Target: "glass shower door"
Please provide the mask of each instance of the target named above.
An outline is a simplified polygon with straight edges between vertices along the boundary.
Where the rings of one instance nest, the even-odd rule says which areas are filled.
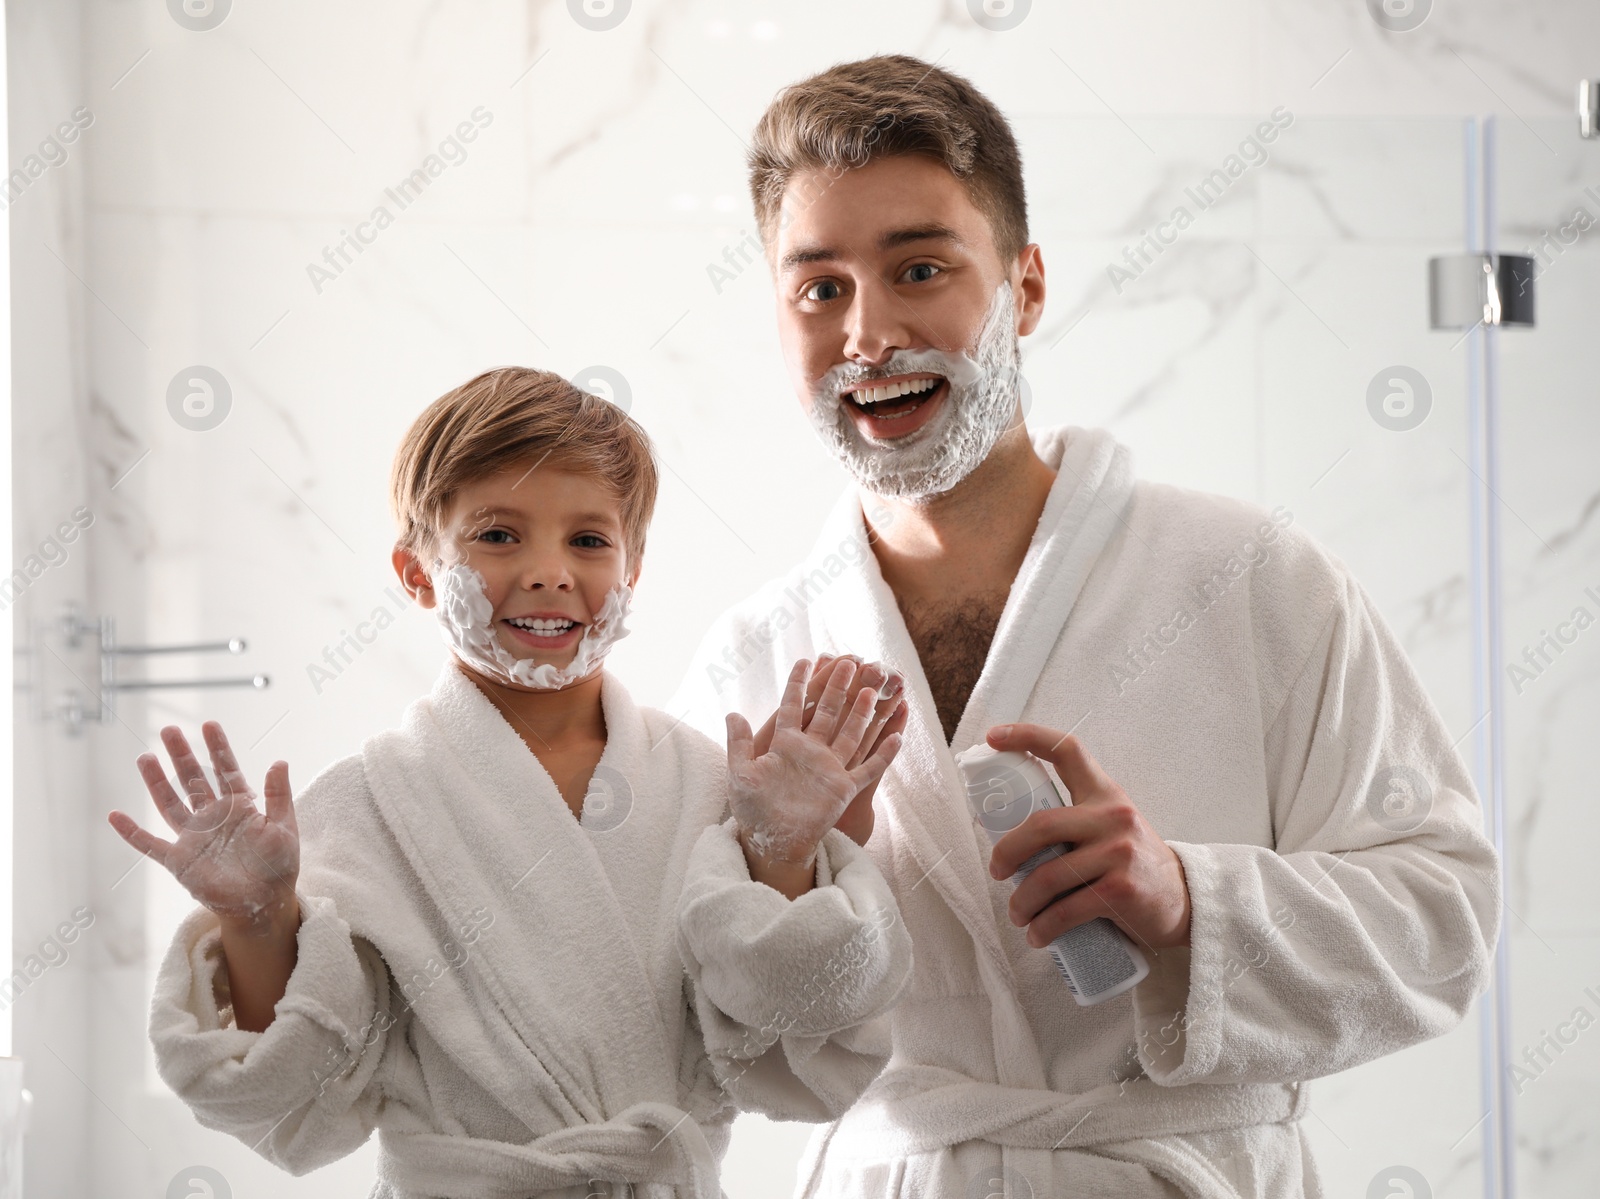
[[[1581,140],[1575,119],[1496,120],[1492,171],[1498,252],[1533,257],[1536,327],[1499,330],[1492,338],[1500,468],[1495,504],[1499,514],[1503,603],[1501,660],[1490,664],[1502,678],[1510,1019],[1504,1081],[1512,1116],[1515,1195],[1554,1199],[1594,1195],[1600,1163],[1600,1006],[1600,901],[1594,858],[1600,830],[1594,783],[1594,734],[1600,720],[1600,507],[1600,141]]]

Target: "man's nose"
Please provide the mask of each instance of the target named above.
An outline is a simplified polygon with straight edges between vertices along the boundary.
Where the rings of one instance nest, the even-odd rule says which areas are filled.
[[[860,284],[848,312],[844,352],[847,359],[865,366],[879,366],[895,351],[922,344],[915,312],[885,281],[873,274]]]

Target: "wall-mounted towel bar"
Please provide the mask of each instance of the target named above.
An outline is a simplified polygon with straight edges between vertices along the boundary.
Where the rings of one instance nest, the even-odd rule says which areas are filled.
[[[74,692],[64,697],[57,710],[71,732],[77,734],[88,723],[108,724],[116,718],[116,697],[119,692],[130,691],[231,687],[266,688],[270,681],[267,675],[259,673],[247,676],[162,680],[143,678],[119,678],[118,662],[124,658],[180,654],[217,653],[241,654],[247,647],[244,638],[234,637],[224,640],[156,645],[117,645],[115,619],[108,616],[89,619],[70,606],[60,620],[60,631],[67,648],[75,650],[87,642],[98,643],[100,663],[98,701],[92,712],[80,694]]]

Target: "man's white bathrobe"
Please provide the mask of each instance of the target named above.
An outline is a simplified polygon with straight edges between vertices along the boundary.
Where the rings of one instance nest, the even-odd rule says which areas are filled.
[[[889,1065],[847,1115],[813,1136],[797,1194],[838,1196],[1091,1195],[1279,1198],[1322,1193],[1299,1121],[1309,1101],[1304,1083],[1446,1032],[1487,985],[1499,911],[1498,869],[1469,774],[1401,648],[1350,571],[1277,510],[1133,478],[1129,452],[1104,430],[1066,427],[1034,435],[1039,454],[1059,472],[975,688],[949,745],[903,619],[866,540],[857,493],[841,498],[808,561],[725,614],[714,626],[670,709],[714,730],[729,708],[764,717],[796,657],[844,651],[894,664],[906,675],[911,716],[904,746],[876,797],[877,821],[867,847],[894,889],[915,948],[912,985],[890,1015],[894,1047]],[[1014,882],[989,877],[990,842],[969,815],[952,754],[983,740],[989,726],[1020,719],[1074,732],[1182,860],[1192,903],[1191,946],[1152,954],[1152,974],[1127,995],[1079,1008],[1043,950],[1029,947],[1005,911]]]
[[[579,822],[524,741],[471,680],[447,661],[430,693],[409,706],[402,725],[321,772],[296,801],[303,846],[297,964],[272,1024],[261,1034],[234,1027],[215,916],[201,907],[184,920],[159,970],[150,1025],[161,1075],[206,1126],[230,1132],[296,1174],[346,1155],[380,1131],[379,1177],[373,1197],[472,1196],[488,1199],[613,1194],[589,1180],[632,1180],[641,1199],[718,1199],[717,1172],[736,1105],[787,1119],[826,1121],[843,1112],[887,1061],[888,1033],[881,1016],[910,976],[910,944],[885,882],[866,853],[832,829],[819,854],[818,887],[793,902],[750,878],[727,811],[724,749],[662,712],[638,708],[612,674],[603,675],[601,700],[608,738]]]

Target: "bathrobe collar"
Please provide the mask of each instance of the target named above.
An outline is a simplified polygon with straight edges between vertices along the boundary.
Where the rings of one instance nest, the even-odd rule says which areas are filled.
[[[1009,592],[987,659],[950,744],[953,753],[981,740],[991,724],[1017,719],[1040,676],[1095,558],[1119,526],[1134,484],[1131,452],[1105,429],[1064,426],[1033,433],[1034,450],[1057,473],[1017,577]],[[838,644],[866,658],[884,657],[917,683],[915,701],[927,701],[920,714],[933,730],[941,730],[926,680],[896,602],[871,551],[862,515],[862,502],[873,503],[873,498],[853,489],[841,496],[829,515],[805,569],[809,577],[816,568],[840,579],[839,587],[828,587],[813,605],[813,616]],[[858,569],[838,572],[841,559],[860,565]]]
[[[470,964],[448,970],[431,985],[456,992],[461,1003],[448,1006],[451,1019],[429,1023],[434,1037],[512,1112],[533,1121],[552,1104],[572,1123],[598,1123],[642,1095],[673,1094],[676,1038],[668,1036],[646,963],[590,838],[534,755],[493,703],[448,659],[429,694],[408,707],[402,728],[373,737],[364,748],[365,768],[375,803],[432,905],[457,934],[493,916],[493,926],[465,951]],[[612,675],[604,674],[600,693],[608,740],[595,779],[646,779],[644,724],[631,698]],[[588,1043],[595,1036],[662,1048],[660,1053],[589,1052]],[[397,978],[411,977],[421,963],[389,962]],[[516,1069],[507,1069],[506,1049],[525,1045]],[[491,1013],[487,1021],[461,1018],[472,1010]],[[415,1004],[420,1017],[427,1018],[426,997]],[[603,935],[573,936],[579,926]],[[663,797],[640,794],[634,803]],[[585,813],[597,796],[592,785]]]

